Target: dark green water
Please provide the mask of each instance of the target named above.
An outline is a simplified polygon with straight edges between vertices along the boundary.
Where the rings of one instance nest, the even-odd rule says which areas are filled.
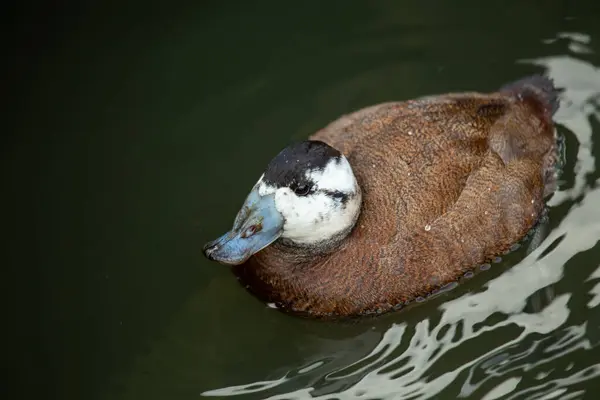
[[[196,399],[204,396],[283,399],[334,398],[455,399],[596,398],[600,382],[600,168],[600,4],[596,1],[443,2],[439,1],[321,2],[195,2],[154,6],[147,2],[123,4],[122,8],[82,6],[27,11],[14,23],[16,51],[10,54],[15,92],[6,111],[11,133],[2,147],[3,219],[7,233],[2,264],[10,266],[3,280],[7,308],[4,376],[14,390],[8,398],[113,399]],[[559,192],[550,201],[548,236],[532,254],[525,248],[444,296],[404,312],[354,324],[323,323],[294,318],[269,309],[245,292],[226,268],[204,260],[200,246],[228,228],[240,204],[270,158],[292,140],[301,139],[342,114],[375,103],[450,91],[489,90],[530,73],[546,71],[566,91],[556,119],[567,143],[566,164]]]

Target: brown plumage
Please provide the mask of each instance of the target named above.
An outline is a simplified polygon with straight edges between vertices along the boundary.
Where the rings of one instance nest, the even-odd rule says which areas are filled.
[[[311,139],[320,140],[337,149],[347,157],[362,191],[362,206],[356,226],[338,247],[329,253],[299,256],[295,250],[277,241],[259,252],[242,265],[234,267],[234,271],[249,289],[264,300],[276,303],[281,308],[318,317],[359,315],[385,312],[430,293],[507,250],[533,227],[544,207],[544,197],[553,192],[555,185],[554,163],[556,158],[556,145],[552,115],[557,105],[557,93],[548,78],[536,76],[519,81],[491,94],[467,93],[449,94],[402,102],[385,103],[366,108],[340,118],[314,134]]]

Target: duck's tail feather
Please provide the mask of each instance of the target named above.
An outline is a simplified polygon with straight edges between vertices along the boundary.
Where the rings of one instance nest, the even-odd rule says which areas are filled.
[[[533,75],[508,84],[504,86],[500,89],[500,92],[509,93],[525,98],[529,97],[538,101],[551,116],[559,109],[559,97],[561,90],[556,88],[551,78],[541,75]]]

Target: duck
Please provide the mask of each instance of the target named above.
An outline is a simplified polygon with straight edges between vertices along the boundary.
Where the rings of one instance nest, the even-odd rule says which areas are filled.
[[[553,116],[559,107],[559,91],[549,77],[539,74],[511,82],[492,92],[455,92],[376,104],[339,117],[304,140],[287,146],[272,159],[250,192],[234,220],[232,230],[203,246],[203,253],[210,260],[230,266],[237,279],[255,296],[280,310],[316,318],[356,317],[381,314],[398,309],[431,295],[482,265],[507,252],[530,232],[543,213],[547,198],[557,189],[557,136]]]

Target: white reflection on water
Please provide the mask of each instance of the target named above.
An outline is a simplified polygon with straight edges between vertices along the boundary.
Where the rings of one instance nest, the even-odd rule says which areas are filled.
[[[565,264],[577,254],[590,249],[600,240],[600,185],[589,186],[589,175],[595,172],[595,161],[592,151],[592,128],[590,118],[600,119],[600,69],[570,56],[558,56],[523,61],[544,67],[559,87],[566,88],[556,120],[576,135],[579,145],[573,187],[558,192],[551,200],[550,207],[583,197],[540,245],[520,263],[485,285],[486,291],[470,293],[441,304],[442,318],[434,327],[428,318],[411,327],[404,323],[392,325],[371,353],[358,362],[326,376],[328,382],[355,378],[358,382],[341,392],[320,395],[315,388],[309,387],[268,397],[272,399],[351,399],[356,398],[427,399],[450,390],[457,397],[471,396],[487,399],[506,398],[565,399],[578,398],[583,392],[576,384],[600,376],[600,364],[579,366],[560,359],[590,350],[592,346],[586,334],[590,321],[566,324],[570,314],[568,304],[577,293],[561,293],[533,313],[526,307],[534,294],[557,283],[563,277]],[[203,396],[231,396],[265,391],[265,396],[289,379],[285,377],[277,380],[230,387],[204,392]],[[589,36],[569,32],[556,37],[571,39],[571,52],[588,53]],[[600,305],[600,266],[587,280],[598,281],[589,292],[591,298],[586,306],[591,309]],[[463,360],[452,370],[443,367],[445,362],[453,362],[465,346],[481,350],[479,357]],[[481,336],[490,332],[505,338],[501,344],[482,344]],[[320,371],[317,367],[309,369],[311,374]],[[492,322],[490,316],[497,316]]]

